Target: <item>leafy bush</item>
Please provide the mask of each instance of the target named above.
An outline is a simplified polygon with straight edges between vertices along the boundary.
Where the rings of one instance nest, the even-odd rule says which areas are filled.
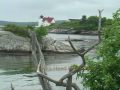
[[[48,32],[46,28],[42,26],[37,28],[36,27],[35,31],[38,38],[42,38],[44,36],[48,34]]]
[[[4,29],[5,31],[9,31],[15,34],[20,36],[27,37],[29,36],[27,30],[27,28],[22,26],[18,26],[13,24],[9,24],[5,26]]]
[[[114,18],[113,16],[114,23],[113,21],[112,26],[106,27],[103,32],[102,39],[102,41],[98,48],[98,55],[100,59],[98,59],[98,61],[89,60],[87,63],[87,67],[90,68],[86,71],[88,72],[79,73],[78,76],[81,76],[83,79],[83,84],[85,87],[89,87],[90,89],[91,90],[120,90],[120,9],[115,13],[114,14]]]
[[[45,27],[41,27],[35,28],[32,26],[22,27],[24,26],[18,26],[13,24],[9,24],[5,26],[4,29],[5,31],[9,31],[19,36],[25,37],[29,37],[28,28],[30,30],[34,30],[39,38],[41,38],[45,35],[47,35],[47,33],[48,33],[46,28]]]
[[[98,29],[97,25],[98,27],[98,19],[100,19],[96,16],[89,16],[88,19],[86,15],[83,15],[81,19],[72,19],[68,21],[65,21],[60,23],[56,23],[51,25],[46,28],[51,29],[58,29],[56,28],[61,29],[70,29],[77,30],[78,32],[78,29],[80,33],[81,30],[94,30],[94,31]],[[111,19],[106,19],[106,17],[103,17],[102,20],[102,26],[105,26],[107,24],[111,24]]]

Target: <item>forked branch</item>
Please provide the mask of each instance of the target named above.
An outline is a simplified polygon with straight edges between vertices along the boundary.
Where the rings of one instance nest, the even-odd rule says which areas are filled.
[[[38,76],[43,78],[47,80],[56,84],[56,86],[62,86],[67,87],[68,86],[67,83],[63,82],[60,82],[51,78],[44,74],[45,73],[40,72],[40,61],[37,68],[37,74]],[[72,83],[71,86],[76,90],[80,90],[80,88],[74,83]]]
[[[99,11],[99,15],[98,28],[98,40],[99,38],[98,42],[93,45],[83,52],[80,52],[75,48],[70,39],[70,37],[68,37],[68,40],[72,48],[75,52],[77,54],[82,58],[82,64],[78,66],[79,67],[75,69],[62,77],[59,81],[62,82],[64,82],[62,81],[70,77],[81,70],[85,65],[86,63],[85,58],[85,54],[91,50],[98,45],[101,41],[101,18],[102,20],[101,14],[103,10],[97,10]]]

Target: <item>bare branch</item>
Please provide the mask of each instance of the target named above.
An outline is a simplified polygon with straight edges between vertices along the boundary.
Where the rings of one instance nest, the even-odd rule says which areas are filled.
[[[98,10],[99,14],[98,29],[98,40],[99,38],[98,43],[95,44],[86,50],[85,50],[83,54],[85,54],[91,50],[101,42],[101,20],[102,18],[101,13],[103,12],[103,8],[102,10]]]
[[[74,51],[76,51],[74,52],[80,56],[84,55],[77,50],[76,49],[71,41],[70,36],[68,36],[68,39],[69,43]]]
[[[67,85],[66,90],[72,90],[72,76],[68,78],[67,81]],[[71,66],[69,69],[69,71],[70,73],[73,69]]]
[[[49,77],[43,73],[42,74],[39,70],[40,66],[40,60],[37,68],[37,74],[38,76],[43,78],[54,83],[58,86],[63,86],[67,87],[68,86],[67,83],[60,82],[53,79]],[[78,86],[77,88],[77,85],[72,83],[73,84],[71,84],[74,89],[76,90],[80,90]]]
[[[63,80],[70,77],[81,70],[85,65],[84,53],[82,53],[78,52],[72,43],[70,39],[70,37],[68,37],[68,40],[72,48],[82,59],[83,63],[82,64],[78,66],[79,67],[71,71],[67,74],[62,77],[62,78],[58,81],[63,82]]]
[[[54,83],[58,86],[62,86],[66,87],[67,85],[67,83],[63,82],[61,82],[54,80],[46,75],[40,72],[37,72],[38,76],[41,77],[42,77],[48,80],[49,81],[53,82]],[[74,83],[72,83],[72,87],[76,90],[80,90],[78,86]]]
[[[38,76],[41,77],[42,77],[54,83],[58,83],[56,82],[58,81],[54,80],[46,75],[38,71],[37,72]]]
[[[42,53],[41,49],[36,36],[35,32],[31,31],[29,31],[31,39],[32,49],[32,53],[33,61],[37,61],[35,63],[35,67],[37,68],[37,72],[40,71],[45,74],[46,74],[45,70],[45,66],[44,57]],[[52,90],[50,84],[49,83],[45,78],[39,77],[39,80],[43,89],[44,90]],[[37,54],[37,49],[38,51],[39,57]],[[38,62],[39,60],[39,64]]]
[[[101,13],[103,12],[103,8],[102,10],[98,10],[99,14],[99,18],[98,25],[98,36],[100,42],[101,40],[101,22],[102,18]]]
[[[63,80],[69,77],[70,77],[81,70],[84,66],[84,64],[81,64],[80,66],[67,74],[62,77],[62,78],[58,81],[63,82]]]
[[[102,10],[98,10],[99,14],[98,29],[98,40],[99,38],[98,43],[95,44],[86,50],[83,54],[85,54],[91,50],[101,42],[101,20],[102,18],[101,13],[103,12],[103,8]]]
[[[101,39],[101,32],[100,34],[101,26],[101,14],[103,10],[99,10],[99,15],[98,28],[98,36],[99,40],[98,43],[95,44],[83,52],[82,53],[78,52],[72,43],[70,39],[70,37],[68,37],[68,40],[72,48],[76,53],[77,54],[82,58],[83,63],[76,69],[63,76],[63,77],[58,81],[63,82],[63,80],[70,77],[79,71],[84,67],[86,63],[85,60],[84,55],[91,50],[100,43]]]
[[[84,55],[88,52],[94,48],[96,47],[94,46],[96,46],[101,42],[98,42],[92,46],[83,52]]]

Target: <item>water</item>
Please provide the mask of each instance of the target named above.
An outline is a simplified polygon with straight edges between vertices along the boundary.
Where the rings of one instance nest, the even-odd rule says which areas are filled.
[[[13,56],[5,55],[3,56],[4,55],[0,56],[0,90],[10,90],[10,84],[13,83],[14,87],[15,85],[16,90],[40,90],[38,89],[42,87],[39,84],[38,78],[36,77],[32,77],[32,78],[24,76],[26,75],[30,75],[35,74],[34,70],[36,70],[32,67],[34,67],[33,62],[32,64],[31,56]],[[80,59],[79,56],[71,54],[72,55],[65,54],[67,55],[63,54],[48,54],[50,55],[45,54],[47,68],[48,74],[49,76],[57,80],[59,80],[61,76],[68,72],[68,67],[73,64],[77,64],[82,62],[81,61]],[[53,88],[55,88],[55,86],[56,85],[52,84]],[[59,88],[55,89],[53,90],[59,90]],[[79,61],[78,59],[79,58]]]
[[[95,40],[99,38],[96,36],[80,35],[70,34],[50,34],[52,33],[49,34],[47,35],[51,37],[55,40],[67,40],[69,35],[71,39],[85,40]]]
[[[42,90],[37,77],[27,77],[27,76],[35,74],[35,70],[34,65],[32,62],[31,55],[21,56],[4,55],[0,55],[0,90],[10,90],[10,85],[12,82],[13,86],[14,84],[15,90]],[[47,71],[49,76],[54,79],[59,80],[60,78],[61,77],[68,72],[69,65],[70,66],[74,64],[80,64],[82,63],[81,59],[78,55],[72,54],[44,54],[47,67]],[[75,42],[73,43],[77,46],[76,47],[84,46],[87,47],[93,43],[89,43],[89,41],[93,41],[97,40],[97,37],[95,36],[86,36],[76,35],[72,35],[71,38],[83,39],[84,41],[79,42]],[[65,40],[68,36],[69,35],[64,35],[62,34],[58,35],[54,34],[50,34],[48,35],[54,37],[55,40]],[[51,83],[53,90],[65,90],[65,88],[61,87],[57,87],[52,83]],[[76,76],[75,75],[73,81],[77,83],[78,84],[82,87],[82,86],[79,81],[80,80],[76,80]],[[91,51],[90,55],[92,53]],[[66,41],[65,43],[67,43]]]

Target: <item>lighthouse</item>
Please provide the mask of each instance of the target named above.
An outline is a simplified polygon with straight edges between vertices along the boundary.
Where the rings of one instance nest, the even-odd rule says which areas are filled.
[[[38,26],[39,28],[42,24],[42,19],[43,15],[41,15],[38,20]]]
[[[48,26],[54,23],[55,23],[55,19],[52,17],[48,17],[50,16],[46,17],[42,15],[39,17],[38,26],[38,27],[43,26]]]

